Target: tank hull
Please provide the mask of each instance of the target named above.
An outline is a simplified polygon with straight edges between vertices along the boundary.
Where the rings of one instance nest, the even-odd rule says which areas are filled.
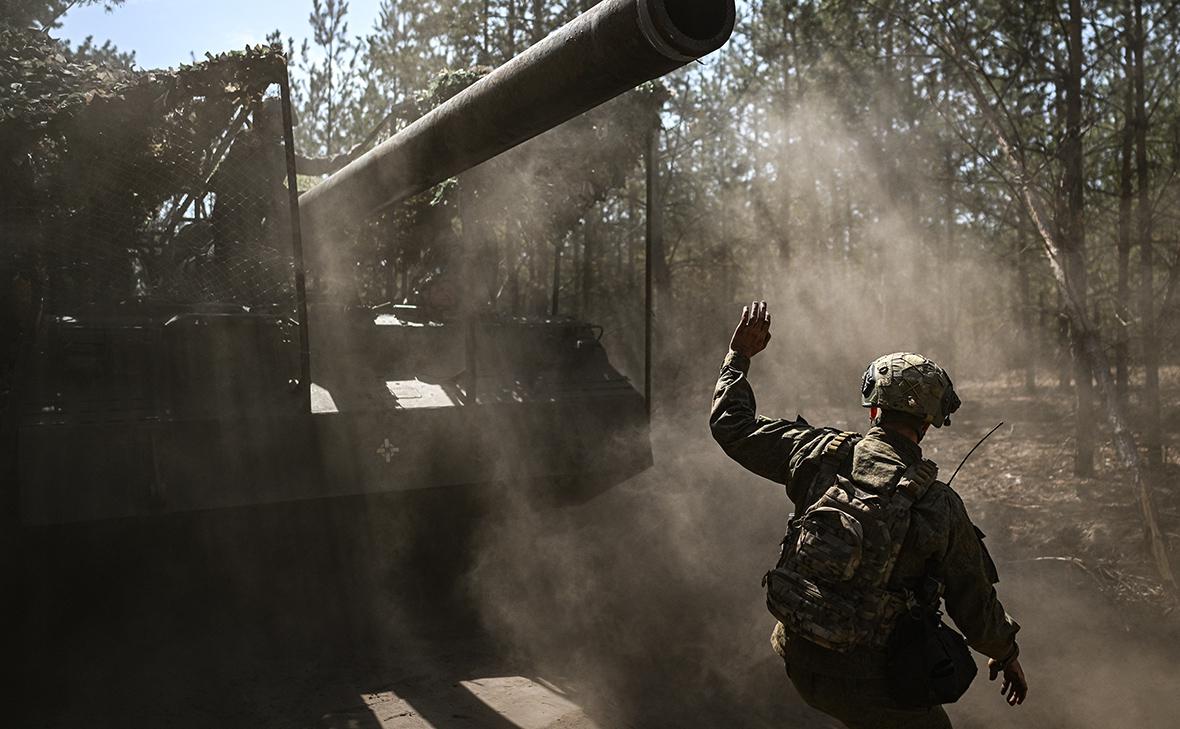
[[[567,493],[553,493],[554,499],[576,498],[599,482],[624,480],[650,466],[651,458],[642,400],[635,392],[548,403],[500,404],[364,413],[326,413],[270,418],[219,419],[121,424],[24,425],[17,430],[21,521],[29,525],[75,522],[159,514],[511,480],[562,480]],[[635,424],[620,431],[619,420]]]
[[[290,321],[258,315],[202,314],[58,318],[42,336],[41,360],[67,364],[60,367],[34,366],[41,378],[32,381],[16,430],[19,521],[32,525],[79,522],[504,481],[545,482],[553,500],[578,499],[640,472],[652,464],[644,398],[610,364],[588,325],[573,321],[420,322],[355,312],[338,316],[315,339],[318,376],[309,413],[284,378],[297,368]],[[113,361],[132,376],[112,378],[104,366]],[[211,350],[232,376],[209,364]]]

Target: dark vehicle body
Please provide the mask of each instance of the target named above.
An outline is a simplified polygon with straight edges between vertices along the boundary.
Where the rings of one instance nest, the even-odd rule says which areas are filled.
[[[292,194],[284,225],[273,223],[284,205],[274,201],[297,187],[285,70],[281,74],[286,170],[257,177],[271,192],[240,209],[229,208],[232,159],[282,164],[253,120],[240,140],[217,142],[216,155],[198,149],[190,178],[216,186],[215,194],[176,190],[168,212],[153,213],[166,244],[214,252],[187,262],[192,271],[242,260],[290,278],[280,286],[249,284],[275,304],[165,302],[144,297],[43,305],[21,360],[9,414],[14,427],[19,520],[34,525],[115,519],[501,481],[543,482],[556,499],[584,498],[651,465],[646,398],[608,361],[597,327],[569,318],[525,319],[486,313],[446,314],[409,306],[362,307],[308,302],[303,266],[328,277],[345,264],[333,252],[351,222],[428,188],[605,101],[720,47],[734,27],[732,0],[677,3],[660,0],[605,0],[299,197]],[[254,262],[245,241],[265,234],[285,242]],[[123,250],[127,226],[112,226],[109,247]],[[233,117],[239,122],[259,112],[247,104]],[[184,277],[169,290],[185,291]]]
[[[31,524],[70,522],[466,484],[508,479],[553,479],[575,494],[628,477],[651,464],[643,396],[611,366],[592,326],[573,320],[518,320],[495,318],[459,323],[433,320],[412,307],[321,311],[325,325],[314,336],[310,411],[301,396],[297,322],[278,315],[222,310],[175,312],[127,307],[127,311],[51,316],[43,322],[19,392],[17,438],[21,520]]]

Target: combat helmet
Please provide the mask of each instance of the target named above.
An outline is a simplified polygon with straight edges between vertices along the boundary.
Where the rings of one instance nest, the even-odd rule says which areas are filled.
[[[958,409],[961,402],[947,373],[933,361],[921,355],[903,352],[898,352],[879,357],[869,365],[865,372],[862,385],[862,405],[912,414],[937,427],[950,424],[950,415]]]

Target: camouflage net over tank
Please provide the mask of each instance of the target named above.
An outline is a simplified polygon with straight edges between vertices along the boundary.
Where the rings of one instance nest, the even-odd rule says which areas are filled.
[[[212,303],[288,308],[293,302],[293,260],[284,130],[277,95],[286,72],[284,57],[278,48],[254,47],[174,70],[88,78],[85,91],[41,75],[27,81],[47,86],[44,94],[27,94],[19,111],[0,120],[0,136],[5,137],[7,202],[0,214],[0,234],[23,277],[35,279],[48,310],[62,312],[89,306],[107,307],[131,302],[192,305]]]

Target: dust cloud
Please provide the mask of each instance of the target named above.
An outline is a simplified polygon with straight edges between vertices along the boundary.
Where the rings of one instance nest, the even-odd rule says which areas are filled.
[[[795,254],[786,264],[763,265],[758,253],[745,269],[734,303],[721,291],[696,290],[687,282],[659,323],[654,430],[655,467],[585,504],[557,509],[538,507],[510,483],[494,493],[489,514],[476,532],[473,565],[463,582],[484,626],[505,649],[526,656],[543,675],[559,677],[612,726],[832,726],[831,721],[801,705],[768,643],[772,619],[764,609],[759,577],[773,562],[790,507],[781,487],[761,480],[728,461],[708,436],[706,415],[712,386],[743,296],[770,302],[775,324],[769,349],[754,360],[751,377],[762,413],[783,418],[803,413],[813,424],[865,429],[857,391],[864,364],[880,353],[899,350],[922,351],[948,366],[965,401],[953,427],[931,432],[925,445],[946,476],[997,415],[1013,424],[991,443],[991,460],[955,482],[989,539],[1001,571],[1000,597],[1022,625],[1023,661],[1032,686],[1029,702],[1014,710],[1004,705],[983,669],[968,696],[949,712],[958,727],[1170,727],[1180,703],[1172,690],[1180,676],[1171,655],[1178,637],[1174,622],[1155,613],[1132,616],[1078,573],[1030,560],[1005,536],[1019,530],[1020,513],[988,506],[998,498],[981,469],[1004,469],[1005,453],[1023,438],[1058,445],[1067,414],[1047,423],[1017,387],[1011,371],[1032,353],[1044,357],[1054,346],[1020,327],[1009,270],[980,254],[981,243],[963,237],[953,242],[912,223],[912,213],[885,184],[879,161],[857,156],[865,146],[848,130],[834,129],[822,106],[778,122],[809,156],[791,161],[793,179],[822,178],[832,166],[870,171],[857,185],[858,207],[878,211],[852,252],[835,237],[813,242],[818,251]]]

